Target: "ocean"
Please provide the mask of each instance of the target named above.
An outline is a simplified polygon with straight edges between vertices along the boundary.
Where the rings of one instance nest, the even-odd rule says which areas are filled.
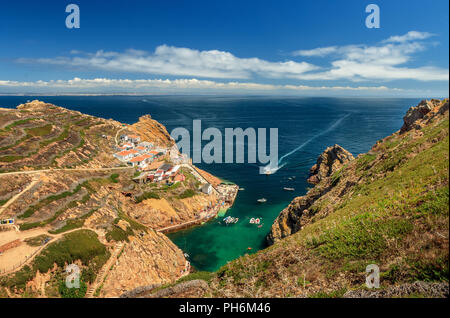
[[[14,107],[29,100],[37,99],[92,115],[131,124],[137,121],[140,116],[148,114],[166,126],[169,132],[178,127],[184,127],[192,132],[192,120],[202,119],[202,128],[215,127],[224,133],[225,128],[278,128],[279,159],[281,168],[274,175],[259,175],[259,164],[198,164],[196,165],[224,179],[235,183],[246,190],[239,192],[233,207],[226,214],[240,219],[238,223],[226,226],[220,219],[215,219],[205,224],[168,235],[188,256],[192,264],[198,270],[214,271],[230,261],[247,253],[252,254],[265,247],[265,237],[269,231],[273,221],[282,209],[287,206],[294,197],[305,194],[310,185],[306,183],[309,170],[319,155],[326,147],[339,144],[356,156],[369,150],[376,141],[390,135],[402,126],[402,119],[408,108],[418,103],[420,99],[364,98],[310,98],[250,96],[128,96],[0,96],[0,107]],[[262,228],[248,222],[253,217],[262,219]],[[263,197],[267,199],[267,203],[259,204],[256,200]],[[284,187],[295,188],[293,192],[283,190]]]

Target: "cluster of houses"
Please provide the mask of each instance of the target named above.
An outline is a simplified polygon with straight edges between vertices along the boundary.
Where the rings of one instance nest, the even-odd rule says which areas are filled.
[[[130,134],[128,135],[120,135],[120,145],[116,146],[117,153],[114,154],[114,157],[127,164],[131,166],[136,167],[141,170],[145,169],[148,165],[156,159],[166,154],[167,150],[163,148],[156,147],[151,143],[146,141],[142,142],[139,136]]]
[[[187,155],[179,153],[178,149],[175,145],[169,150],[156,146],[150,142],[142,141],[138,135],[130,134],[124,134],[119,136],[119,145],[116,145],[116,153],[113,155],[120,161],[137,168],[142,173],[133,179],[138,183],[157,182],[162,182],[168,184],[172,184],[185,181],[185,175],[179,171],[182,164],[190,163],[190,159]],[[212,191],[212,186],[208,183],[202,185],[201,191],[209,195]],[[170,163],[156,160],[168,153],[170,156]]]

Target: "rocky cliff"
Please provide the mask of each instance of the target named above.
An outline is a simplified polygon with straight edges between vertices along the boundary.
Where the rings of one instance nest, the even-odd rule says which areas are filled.
[[[165,236],[155,230],[164,227],[198,219],[202,210],[218,200],[214,195],[206,195],[197,191],[199,181],[186,169],[180,169],[187,179],[173,186],[158,184],[134,182],[136,171],[124,165],[114,157],[117,136],[123,133],[134,133],[140,136],[142,141],[148,141],[159,147],[170,148],[174,143],[165,127],[147,115],[143,116],[134,125],[126,125],[111,119],[99,118],[40,101],[33,101],[11,109],[0,108],[0,218],[14,218],[19,232],[14,231],[14,227],[1,228],[0,245],[16,240],[36,242],[31,245],[25,243],[0,255],[0,295],[6,294],[10,297],[58,297],[63,296],[58,287],[64,275],[65,263],[75,262],[80,265],[89,296],[115,297],[127,290],[150,284],[166,284],[174,281],[187,271],[186,260],[182,251]],[[78,248],[76,240],[81,242]]]
[[[277,241],[298,231],[310,221],[312,217],[316,214],[317,210],[311,207],[336,184],[339,178],[339,171],[348,163],[354,159],[353,155],[338,144],[328,148],[319,156],[315,165],[310,170],[310,175],[307,182],[317,185],[322,182],[321,187],[318,186],[311,190],[304,196],[295,198],[287,208],[285,208],[275,220],[267,237],[268,244],[272,244]],[[324,211],[321,213],[329,213]]]
[[[144,115],[139,118],[139,121],[128,127],[128,129],[140,135],[142,139],[164,147],[168,148],[176,144],[168,132],[165,126],[156,121],[157,120],[152,119],[150,115]]]
[[[359,155],[355,158],[339,146],[330,147],[320,155],[309,179],[316,185],[303,196],[295,199],[277,218],[268,237],[269,247],[251,255],[245,255],[225,265],[208,279],[210,291],[203,293],[203,297],[210,295],[220,297],[448,297],[449,239],[449,105],[447,100],[422,101],[418,106],[411,108],[405,116],[403,128],[395,133],[377,142],[368,153]],[[365,286],[367,265],[377,265],[380,271],[380,290],[367,290]]]

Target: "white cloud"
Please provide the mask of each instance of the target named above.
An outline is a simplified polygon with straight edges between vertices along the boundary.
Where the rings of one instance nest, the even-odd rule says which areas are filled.
[[[404,35],[400,36],[392,36],[389,38],[383,41],[384,42],[397,42],[402,43],[415,40],[423,40],[433,36],[433,34],[426,32],[410,31]]]
[[[116,52],[107,52],[100,50],[93,54],[78,54],[77,56],[65,57],[30,59],[18,59],[19,62],[28,62],[69,66],[84,69],[97,69],[107,71],[170,75],[175,76],[190,76],[210,78],[225,78],[246,79],[255,75],[270,78],[279,78],[296,76],[302,73],[318,69],[315,65],[304,62],[287,61],[283,62],[271,62],[255,58],[239,58],[228,52],[216,50],[200,51],[187,48],[181,48],[165,45],[161,45],[152,53],[139,50],[128,50],[122,53]],[[81,52],[72,51],[72,56]]]
[[[272,92],[287,90],[290,91],[399,91],[402,89],[393,88],[389,88],[385,86],[318,86],[296,85],[286,85],[264,84],[248,82],[219,82],[207,80],[191,79],[141,79],[137,80],[123,79],[113,79],[103,78],[87,79],[76,78],[69,80],[59,80],[26,82],[12,81],[0,81],[0,88],[21,88],[34,89],[40,91],[45,91],[58,90],[58,92],[74,92],[72,91],[85,92],[104,92],[106,88],[111,91],[144,92],[149,93],[157,91],[161,89],[164,90],[191,91],[189,90],[218,91],[251,92],[259,91]]]
[[[337,51],[337,47],[336,46],[333,46],[329,47],[325,47],[317,48],[309,50],[302,50],[294,51],[293,54],[295,56],[300,56],[311,57],[315,56],[322,57],[328,55]]]
[[[305,80],[349,80],[353,81],[384,80],[402,80],[409,79],[421,81],[449,81],[449,70],[431,66],[409,67],[403,65],[411,61],[413,54],[424,50],[428,47],[420,41],[433,35],[429,33],[412,31],[404,35],[400,36],[393,36],[377,45],[370,46],[364,45],[353,45],[325,47],[308,50],[297,51],[292,54],[299,56],[309,56],[322,57],[328,55],[332,55],[331,65],[327,70],[300,74],[297,78]]]
[[[99,70],[107,72],[115,72],[140,74],[155,74],[167,76],[181,76],[216,79],[249,79],[258,78],[331,81],[375,81],[406,80],[429,81],[449,81],[449,70],[430,65],[413,67],[407,64],[413,61],[415,54],[427,49],[427,43],[422,42],[433,35],[426,32],[411,31],[403,35],[392,36],[376,45],[366,45],[362,44],[339,46],[320,47],[307,50],[300,50],[293,52],[293,56],[312,57],[328,57],[329,65],[325,67],[320,67],[304,61],[286,61],[272,62],[257,58],[239,58],[229,52],[214,50],[201,51],[188,48],[182,48],[164,45],[159,46],[152,52],[132,49],[122,52],[108,52],[101,50],[94,53],[85,53],[75,50],[68,56],[50,58],[20,59],[16,61],[26,63],[37,63],[59,65],[84,70]]]

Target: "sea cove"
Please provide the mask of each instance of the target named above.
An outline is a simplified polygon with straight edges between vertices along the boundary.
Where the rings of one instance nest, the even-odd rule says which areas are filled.
[[[278,128],[279,157],[281,169],[269,176],[259,174],[259,165],[251,163],[213,164],[198,164],[199,167],[225,180],[235,183],[245,190],[239,192],[233,207],[227,211],[226,216],[238,217],[239,221],[235,224],[224,225],[221,218],[215,219],[203,225],[170,234],[169,237],[188,255],[193,266],[200,270],[214,271],[227,262],[247,253],[255,253],[265,246],[265,238],[273,221],[281,210],[287,206],[294,197],[304,194],[309,186],[306,181],[310,167],[314,164],[319,154],[328,146],[338,144],[356,155],[368,151],[375,142],[399,129],[402,124],[402,118],[409,107],[418,103],[418,99],[336,98],[303,98],[240,96],[60,96],[1,96],[0,103],[1,107],[14,107],[29,100],[38,99],[95,116],[114,119],[126,123],[134,123],[141,115],[148,114],[167,127],[169,132],[181,126],[192,132],[192,120],[201,120],[204,128],[214,127],[223,132],[225,128],[231,127]],[[261,227],[250,223],[250,218],[258,218],[262,220]],[[262,197],[267,198],[267,203],[259,204],[257,200]],[[283,187],[294,188],[296,191],[284,191]]]

